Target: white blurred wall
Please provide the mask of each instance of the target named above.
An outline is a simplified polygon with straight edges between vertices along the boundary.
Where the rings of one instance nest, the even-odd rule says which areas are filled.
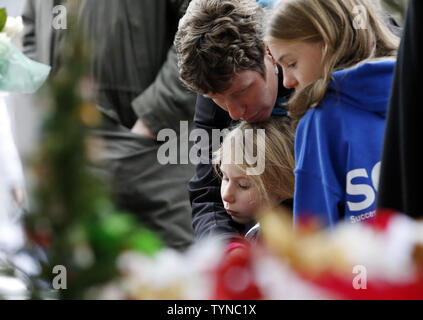
[[[1,8],[5,7],[7,11],[9,16],[14,16],[12,17],[20,16],[21,14],[24,2],[24,0],[0,0],[0,8]]]

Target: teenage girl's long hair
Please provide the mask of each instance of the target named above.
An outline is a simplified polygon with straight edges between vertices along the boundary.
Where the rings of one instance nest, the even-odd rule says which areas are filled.
[[[288,103],[289,115],[296,119],[300,118],[311,108],[317,106],[324,96],[333,72],[339,70],[352,67],[364,61],[385,57],[391,57],[395,56],[400,39],[392,33],[374,6],[368,0],[280,0],[271,13],[266,32],[266,40],[270,42],[280,39],[290,41],[323,42],[324,46],[323,56],[324,66],[323,77],[310,84],[303,89],[295,92]]]

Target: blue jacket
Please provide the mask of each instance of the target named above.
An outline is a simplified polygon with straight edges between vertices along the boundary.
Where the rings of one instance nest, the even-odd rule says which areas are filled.
[[[276,4],[277,0],[257,0],[257,4],[258,2],[261,6],[266,7],[272,8],[275,4]]]
[[[393,58],[380,61],[363,63],[357,67],[334,72],[326,94],[320,105],[308,111],[300,121],[297,130],[295,146],[296,167],[295,172],[296,181],[294,201],[294,226],[300,217],[318,217],[322,225],[331,227],[340,220],[344,219],[353,223],[373,217],[375,208],[386,114],[388,105],[395,62]]]

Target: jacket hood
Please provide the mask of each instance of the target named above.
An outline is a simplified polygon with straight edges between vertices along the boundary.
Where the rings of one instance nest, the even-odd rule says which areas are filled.
[[[337,71],[332,74],[333,78],[328,85],[328,94],[335,94],[337,98],[341,100],[341,103],[349,105],[356,108],[370,112],[378,113],[382,116],[385,116],[388,107],[395,65],[395,59],[388,59],[364,62],[354,67]]]

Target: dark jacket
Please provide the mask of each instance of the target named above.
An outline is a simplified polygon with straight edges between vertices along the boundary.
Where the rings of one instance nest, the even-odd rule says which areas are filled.
[[[378,208],[387,208],[397,210],[415,218],[421,218],[423,214],[423,203],[421,199],[422,182],[423,178],[420,153],[421,137],[421,125],[423,114],[420,103],[423,99],[423,94],[421,88],[421,75],[423,71],[422,57],[423,53],[423,45],[420,36],[423,25],[423,1],[410,0],[409,4],[402,41],[399,50],[386,126],[378,198]]]
[[[179,120],[193,119],[195,99],[195,95],[189,92],[181,83],[178,76],[176,54],[173,48],[173,39],[177,29],[178,21],[186,9],[190,0],[80,0],[78,21],[82,26],[92,46],[93,74],[98,88],[97,103],[101,111],[116,122],[128,128],[133,126],[137,118],[141,119],[154,135],[164,128],[170,128],[179,131]],[[68,31],[52,28],[52,22],[55,17],[52,13],[53,7],[59,5],[68,6],[66,0],[26,0],[22,16],[24,24],[23,41],[23,52],[32,59],[52,66],[53,70],[59,67],[59,52],[63,36]]]
[[[209,236],[221,236],[228,238],[245,230],[243,225],[234,222],[226,212],[223,206],[220,193],[220,181],[215,173],[212,164],[199,164],[196,167],[196,174],[189,182],[188,187],[192,209],[193,226],[197,238],[203,238]],[[208,132],[209,140],[209,159],[211,159],[212,147],[211,136],[212,129],[223,129],[229,127],[232,121],[228,113],[215,104],[211,99],[207,99],[198,94],[194,121],[196,128],[204,129]]]
[[[86,0],[81,3],[79,19],[84,27],[85,34],[92,40],[94,68],[93,73],[98,85],[98,93],[97,102],[101,111],[119,123],[128,128],[132,127],[139,117],[155,136],[162,128],[169,128],[178,131],[180,120],[191,120],[194,114],[195,96],[186,89],[179,80],[177,65],[176,54],[173,48],[173,39],[177,29],[178,21],[189,1],[185,0],[118,0]]]
[[[104,139],[104,146],[99,163],[105,165],[99,168],[106,179],[110,181],[113,197],[118,208],[135,214],[143,225],[154,231],[163,239],[167,246],[178,249],[184,249],[194,241],[194,233],[191,222],[190,207],[186,185],[195,172],[192,164],[163,165],[158,162],[158,153],[162,144],[149,137],[139,135],[130,131],[137,119],[141,119],[147,128],[157,136],[160,129],[172,129],[178,133],[181,121],[193,121],[196,96],[185,88],[179,78],[173,41],[179,19],[188,1],[162,0],[83,0],[79,9],[79,21],[92,45],[92,69],[97,87],[97,105],[105,116],[104,127],[96,132]],[[179,145],[179,137],[171,143]]]

